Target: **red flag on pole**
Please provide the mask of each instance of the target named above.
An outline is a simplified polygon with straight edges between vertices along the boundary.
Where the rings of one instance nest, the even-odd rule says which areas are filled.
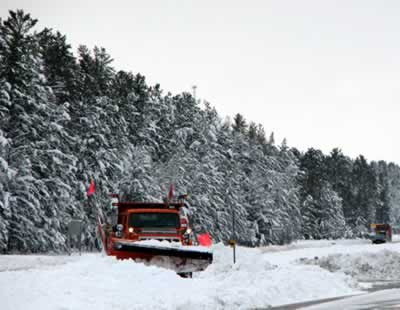
[[[210,237],[209,233],[205,233],[203,234],[197,235],[197,238],[199,245],[209,247],[212,245],[211,237]]]
[[[173,199],[174,193],[174,187],[172,182],[170,185],[170,186],[168,194],[168,201],[171,201]]]
[[[93,180],[91,180],[89,187],[86,193],[87,198],[88,197],[95,193],[95,185]]]

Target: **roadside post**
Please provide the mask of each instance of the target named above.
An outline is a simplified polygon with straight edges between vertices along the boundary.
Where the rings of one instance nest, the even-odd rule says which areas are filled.
[[[231,210],[232,226],[232,235],[230,240],[229,241],[229,245],[232,247],[233,251],[233,264],[237,263],[236,262],[236,222],[235,205],[231,200],[230,206]],[[230,197],[232,193],[232,178],[236,185],[236,180],[232,170],[232,166],[233,154],[231,150],[228,150],[227,155],[229,168],[229,177],[228,186],[226,189],[226,199]]]
[[[233,262],[235,265],[236,261],[236,251],[235,246],[236,248],[235,241],[236,240],[231,239],[230,241],[229,239],[229,244],[233,249]]]
[[[236,228],[235,213],[235,209],[233,206],[232,211],[232,239],[230,243],[232,244],[231,246],[233,249],[233,262],[235,265],[236,261]]]
[[[74,240],[74,237],[77,237],[78,241],[79,254],[81,255],[82,232],[83,228],[83,221],[80,219],[73,219],[69,222],[68,227],[68,251],[70,256],[71,254],[71,241]]]

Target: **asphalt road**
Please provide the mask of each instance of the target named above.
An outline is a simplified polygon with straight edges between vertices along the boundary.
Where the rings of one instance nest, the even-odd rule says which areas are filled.
[[[400,310],[400,295],[395,297],[386,299],[384,300],[368,301],[368,297],[372,295],[377,292],[380,292],[392,289],[400,289],[400,281],[380,281],[376,283],[372,283],[371,288],[367,289],[368,293],[367,294],[357,295],[343,296],[332,298],[311,301],[299,303],[284,305],[276,307],[269,308],[275,310],[284,310],[307,309],[307,307],[326,304],[335,301],[348,300],[351,305],[352,309],[368,310],[373,309],[390,309],[394,310],[396,309]],[[361,295],[366,302],[360,302],[359,298]],[[356,300],[352,304],[351,300],[356,296]],[[332,303],[332,309],[335,309],[335,307]]]

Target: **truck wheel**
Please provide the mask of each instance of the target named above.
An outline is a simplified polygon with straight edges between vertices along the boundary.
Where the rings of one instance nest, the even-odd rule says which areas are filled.
[[[179,276],[183,278],[192,278],[192,272],[185,272],[181,273],[178,273]]]

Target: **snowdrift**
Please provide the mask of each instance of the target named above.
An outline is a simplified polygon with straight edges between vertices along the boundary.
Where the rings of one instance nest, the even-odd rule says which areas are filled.
[[[332,272],[341,272],[355,278],[359,281],[371,282],[374,281],[379,281],[400,280],[400,253],[388,250],[382,250],[381,252],[375,253],[370,253],[366,252],[353,254],[335,254],[315,259],[306,259],[299,262],[312,265],[317,265]]]
[[[368,279],[387,279],[400,278],[400,243],[385,244],[377,246],[363,240],[333,241],[304,242],[299,242],[290,246],[258,248],[249,248],[237,247],[237,264],[232,264],[232,249],[221,244],[213,245],[214,261],[204,272],[195,273],[193,279],[185,279],[178,276],[173,271],[128,260],[122,261],[100,254],[85,254],[81,256],[0,256],[0,296],[2,310],[34,309],[49,310],[57,309],[70,310],[78,309],[93,310],[110,309],[123,310],[130,309],[240,309],[263,308],[332,297],[362,293],[358,281]]]
[[[0,273],[0,296],[3,310],[20,309],[74,309],[191,309],[238,309],[259,308],[313,299],[354,293],[354,284],[349,277],[343,274],[334,274],[317,266],[286,263],[284,258],[281,263],[273,262],[270,257],[259,249],[237,248],[237,265],[232,265],[232,250],[220,244],[212,246],[216,261],[203,272],[196,274],[193,279],[182,279],[172,271],[127,260],[121,261],[98,254],[88,254],[70,257],[52,257],[60,260],[59,264],[47,266],[45,260],[35,260],[37,264],[36,268],[16,271],[5,271]],[[32,268],[31,256],[19,256],[20,266],[25,260]],[[291,254],[289,250],[278,254],[283,258]],[[11,260],[17,260],[15,255]],[[2,264],[8,264],[3,259]]]

